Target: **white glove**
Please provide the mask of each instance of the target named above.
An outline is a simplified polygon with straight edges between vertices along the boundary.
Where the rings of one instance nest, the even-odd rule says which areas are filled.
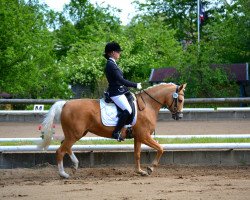
[[[137,83],[137,89],[140,89],[138,90],[142,89],[141,83]]]

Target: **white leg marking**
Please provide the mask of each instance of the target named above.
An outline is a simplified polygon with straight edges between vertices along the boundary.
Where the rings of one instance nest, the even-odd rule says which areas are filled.
[[[74,164],[74,168],[77,169],[78,167],[79,162],[77,158],[73,152],[71,153],[73,154],[69,155],[71,159]]]
[[[65,178],[69,178],[69,175],[64,171],[63,162],[62,160],[58,165],[58,168],[60,176]]]

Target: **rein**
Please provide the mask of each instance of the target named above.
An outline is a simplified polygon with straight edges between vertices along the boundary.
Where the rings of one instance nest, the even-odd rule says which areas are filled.
[[[162,106],[164,106],[164,104],[163,104],[153,97],[143,89],[142,91],[144,92],[151,98]]]

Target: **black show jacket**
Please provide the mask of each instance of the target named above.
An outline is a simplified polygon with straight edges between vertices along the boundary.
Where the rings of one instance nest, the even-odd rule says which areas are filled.
[[[137,83],[132,82],[125,79],[124,80],[123,73],[116,63],[113,60],[109,59],[108,59],[106,64],[105,71],[106,76],[109,84],[108,90],[109,94],[110,97],[124,94],[129,91],[127,87],[132,87],[136,88],[137,87]]]

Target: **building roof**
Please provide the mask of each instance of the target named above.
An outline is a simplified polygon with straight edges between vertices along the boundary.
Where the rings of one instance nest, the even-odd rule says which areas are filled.
[[[151,70],[151,74],[149,80],[149,82],[162,82],[167,78],[175,78],[177,75],[177,70],[175,68],[171,67],[169,68],[163,68],[153,69]]]
[[[3,92],[1,93],[0,94],[0,98],[8,99],[13,97],[12,96],[12,95],[8,93],[4,92]]]
[[[239,82],[240,81],[248,81],[249,79],[249,74],[248,65],[247,63],[244,63],[240,64],[215,64],[211,66],[214,67],[220,67],[224,69],[227,73],[230,79],[233,79]]]
[[[218,68],[216,67],[222,68],[227,72],[229,79],[233,79],[237,81],[238,82],[245,81],[249,81],[249,72],[248,65],[247,63],[243,63],[241,64],[214,64],[210,66],[213,68]],[[164,82],[165,79],[170,78],[177,78],[178,74],[177,70],[176,69],[172,67],[167,67],[169,68],[162,68],[152,69],[151,72],[149,80],[149,82]]]

